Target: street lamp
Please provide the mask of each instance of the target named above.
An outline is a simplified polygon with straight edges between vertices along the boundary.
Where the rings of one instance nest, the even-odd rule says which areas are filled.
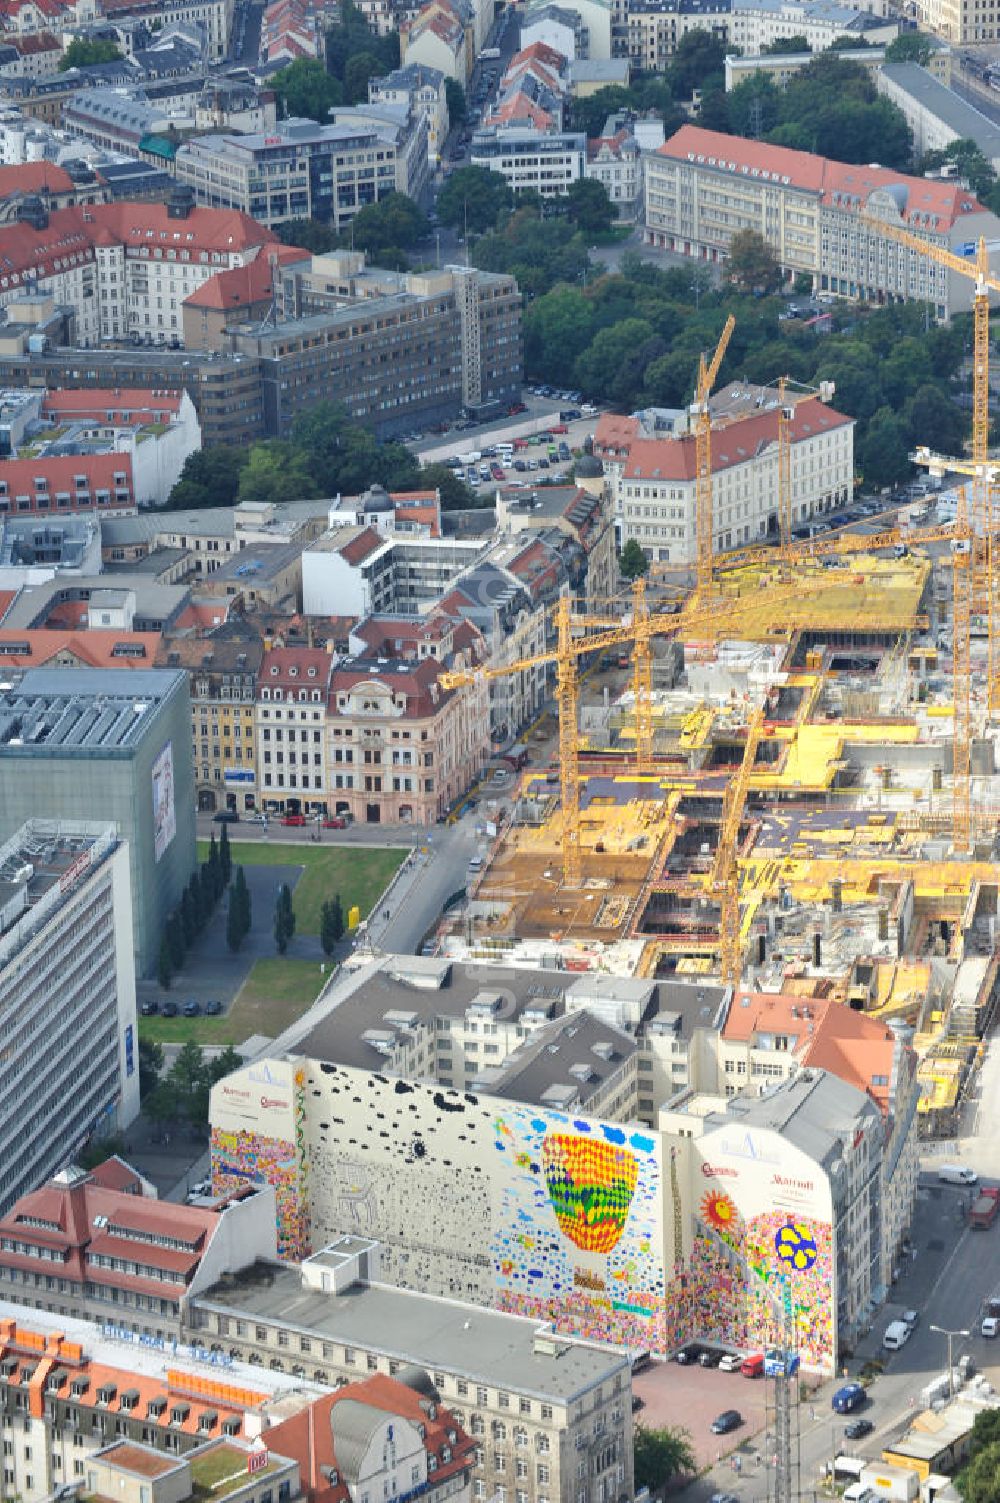
[[[965,1329],[952,1330],[932,1324],[928,1328],[935,1333],[944,1335],[947,1340],[947,1350],[949,1389],[949,1398],[954,1398],[953,1342],[956,1337],[963,1338],[968,1338],[971,1334],[969,1330]]]

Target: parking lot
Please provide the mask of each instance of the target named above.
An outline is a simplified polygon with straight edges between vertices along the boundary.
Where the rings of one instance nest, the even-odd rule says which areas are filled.
[[[633,1377],[633,1392],[642,1402],[642,1407],[635,1415],[636,1422],[651,1428],[668,1427],[688,1430],[699,1468],[738,1452],[743,1466],[752,1472],[757,1446],[753,1440],[764,1431],[767,1390],[771,1386],[762,1379],[748,1379],[738,1373],[727,1373],[714,1368],[705,1369],[697,1365],[681,1366],[673,1361],[655,1365]],[[715,1417],[728,1408],[738,1410],[744,1421],[740,1427],[726,1435],[713,1435],[710,1428]]]

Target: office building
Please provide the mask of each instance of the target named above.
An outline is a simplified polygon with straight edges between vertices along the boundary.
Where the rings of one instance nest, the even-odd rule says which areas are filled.
[[[216,209],[233,208],[270,227],[288,219],[310,218],[327,223],[339,233],[362,208],[397,190],[416,198],[427,178],[427,125],[422,115],[409,116],[407,107],[385,106],[384,110],[399,110],[403,118],[391,120],[379,113],[367,118],[355,110],[353,119],[325,125],[292,117],[265,134],[196,136],[179,148],[176,157],[177,182],[190,186],[198,202]]]
[[[645,241],[701,261],[724,263],[732,234],[747,228],[765,235],[785,273],[811,275],[814,291],[870,302],[930,301],[939,320],[969,308],[968,280],[880,232],[877,221],[903,228],[934,245],[955,250],[984,236],[989,244],[1000,240],[1000,222],[962,183],[913,177],[878,166],[853,166],[803,152],[685,125],[645,163]]]
[[[595,428],[594,450],[613,489],[616,527],[621,547],[630,539],[638,541],[651,560],[692,563],[696,560],[696,438],[688,428],[668,436],[647,436],[641,418],[604,417]],[[712,409],[717,416],[712,449],[714,547],[718,552],[765,540],[778,532],[778,495],[779,401],[776,389],[750,387],[748,399],[741,384],[717,394]],[[817,396],[790,402],[786,430],[792,522],[795,527],[819,518],[845,503],[854,491],[854,421]],[[727,416],[727,398],[736,404]]]
[[[105,823],[30,818],[0,845],[0,1030],[5,1042],[0,1067],[0,1213],[42,1183],[92,1136],[123,1131],[139,1112],[139,1092],[129,855],[114,828]],[[30,802],[7,791],[3,800],[16,826],[30,810]]]
[[[41,816],[59,820],[94,819],[112,823],[129,856],[135,963],[141,975],[155,968],[163,923],[179,900],[195,864],[195,800],[190,744],[190,703],[186,673],[177,670],[32,668],[25,672],[10,672],[0,692],[0,839],[11,837],[26,818]]]
[[[187,1302],[194,1294],[256,1257],[275,1256],[275,1225],[273,1193],[251,1194],[201,1206],[159,1203],[149,1185],[119,1159],[110,1159],[91,1172],[80,1170],[63,1154],[67,1165],[36,1189],[21,1195],[0,1219],[0,1298],[67,1316],[122,1325],[135,1337],[178,1339]]]
[[[317,1380],[353,1384],[366,1372],[409,1382],[411,1374],[424,1369],[445,1409],[478,1446],[471,1463],[474,1498],[522,1492],[527,1503],[577,1503],[582,1491],[588,1503],[598,1503],[601,1483],[613,1481],[612,1497],[632,1494],[632,1427],[630,1365],[626,1354],[613,1348],[555,1336],[535,1321],[391,1286],[379,1281],[378,1248],[361,1233],[340,1239],[297,1266],[259,1264],[197,1296],[190,1304],[191,1339],[219,1344],[266,1371],[300,1369]],[[599,1465],[601,1446],[614,1446],[617,1458],[611,1469]]]
[[[566,195],[571,184],[584,176],[587,157],[586,135],[569,132],[544,132],[513,126],[475,132],[470,149],[470,164],[502,175],[515,193],[533,191],[545,198]]]

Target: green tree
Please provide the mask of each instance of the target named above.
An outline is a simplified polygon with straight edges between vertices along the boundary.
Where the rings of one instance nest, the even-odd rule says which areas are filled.
[[[176,1086],[168,1079],[161,1079],[150,1092],[143,1104],[145,1114],[158,1130],[154,1135],[154,1142],[167,1135],[181,1111]]]
[[[435,463],[423,467],[420,472],[418,485],[419,489],[437,489],[440,493],[442,510],[447,511],[476,508],[480,504],[477,495],[459,478],[454,470],[443,464]]]
[[[144,1102],[149,1093],[157,1086],[164,1063],[164,1053],[160,1043],[140,1036],[138,1044],[138,1060],[140,1099]]]
[[[927,36],[916,31],[901,33],[886,47],[885,58],[886,63],[903,62],[914,62],[925,67],[930,61],[935,48]]]
[[[175,973],[182,967],[186,951],[182,918],[179,910],[174,910],[167,919],[166,932],[172,969]]]
[[[956,1476],[955,1485],[965,1503],[1000,1503],[1000,1440],[995,1440],[979,1449]]]
[[[82,37],[75,37],[66,49],[59,62],[57,71],[64,72],[70,69],[121,60],[124,55],[113,40]]]
[[[289,219],[274,226],[274,232],[283,244],[305,250],[315,254],[324,254],[339,245],[340,239],[332,225],[311,219]]]
[[[704,90],[713,76],[724,73],[725,45],[710,32],[700,27],[686,32],[680,41],[667,72],[667,80],[674,99],[689,99],[695,89]]]
[[[506,181],[501,175],[479,167],[467,166],[458,169],[450,175],[438,197],[437,212],[442,223],[463,230],[467,226],[470,231],[480,234],[496,226],[501,214],[511,204],[511,192]]]
[[[804,34],[797,34],[787,38],[778,38],[762,48],[762,55],[787,55],[807,53],[812,51],[807,38]]]
[[[354,104],[367,101],[369,80],[380,72],[380,63],[378,57],[370,51],[364,51],[353,54],[347,61],[344,72],[344,90],[347,104]]]
[[[569,120],[570,129],[583,133],[590,139],[599,137],[608,116],[623,110],[636,109],[638,105],[636,91],[621,85],[607,85],[587,96],[572,99]]]
[[[627,318],[599,331],[586,351],[576,363],[576,383],[589,394],[610,396],[612,400],[627,405],[632,397],[636,395],[630,364],[631,357],[645,345],[649,332],[647,324],[639,318]]]
[[[363,16],[349,0],[340,5],[340,22],[326,31],[326,66],[336,80],[345,81],[349,62],[356,54],[363,53],[375,56],[378,61],[378,70],[387,73],[398,67],[400,62],[399,33],[395,30],[385,37],[378,37],[373,34]]]
[[[169,990],[174,972],[171,948],[168,936],[164,931],[160,941],[157,964],[157,977],[158,983],[162,989]]]
[[[220,852],[214,831],[211,834],[207,861],[207,865],[211,874],[216,898],[220,895],[227,883],[227,879],[223,875]]]
[[[198,933],[198,917],[197,906],[193,899],[190,887],[185,887],[183,892],[179,911],[185,947],[190,948]]]
[[[773,129],[780,119],[781,95],[773,80],[768,74],[758,71],[738,84],[727,96],[727,106],[730,129],[735,133],[749,138],[760,138]]]
[[[285,954],[288,944],[294,933],[295,921],[290,890],[286,884],[281,884],[278,890],[274,916],[274,934],[276,946],[281,955]]]
[[[571,183],[566,196],[566,212],[571,222],[587,236],[609,231],[615,217],[614,207],[603,184],[594,179],[581,178]]]
[[[781,271],[774,250],[768,241],[759,232],[749,229],[735,231],[730,241],[727,264],[727,273],[731,281],[745,293],[769,292],[775,290],[781,284]]]
[[[211,1083],[213,1084],[238,1070],[243,1065],[243,1057],[230,1043],[207,1063],[207,1072]]]
[[[631,538],[626,541],[620,556],[620,572],[624,578],[632,580],[645,574],[649,567],[649,561],[643,549],[636,539]]]
[[[891,407],[883,406],[875,413],[867,427],[867,431],[859,451],[860,468],[867,486],[880,488],[900,482],[911,473],[905,430],[899,417]]]
[[[224,822],[221,828],[218,859],[221,881],[221,888],[228,886],[232,872],[232,855],[227,826]]]
[[[233,505],[237,498],[240,474],[247,460],[246,450],[220,445],[197,450],[188,456],[167,501],[171,509],[182,509]]]
[[[296,448],[286,440],[269,440],[251,445],[246,465],[241,473],[239,492],[240,500],[266,501],[275,504],[314,498],[322,495],[322,490],[311,471],[308,456]]]
[[[460,83],[456,79],[446,78],[445,84],[447,109],[451,128],[458,126],[465,120],[467,106],[465,91]]]
[[[377,203],[365,206],[354,218],[348,231],[341,236],[341,243],[365,251],[370,262],[376,266],[406,266],[406,253],[428,238],[430,228],[426,217],[415,202],[406,195],[395,191],[383,196]]]
[[[244,940],[246,931],[244,925],[240,898],[234,885],[230,890],[227,916],[226,935],[226,943],[230,951],[234,953],[239,950]]]
[[[251,898],[242,866],[237,866],[233,888],[237,901],[239,920],[241,928],[241,938],[245,938],[250,932],[252,924]]]
[[[322,124],[329,122],[330,110],[344,103],[344,90],[340,82],[330,74],[319,60],[307,58],[299,58],[273,75],[270,84],[280,99],[284,117],[302,117],[312,119]]]
[[[864,36],[854,36],[845,33],[838,36],[833,39],[826,50],[835,52],[856,50],[870,47],[871,43]]]
[[[652,1494],[662,1493],[666,1483],[674,1476],[692,1474],[696,1469],[696,1461],[688,1432],[682,1429],[650,1428],[639,1425],[635,1428],[633,1444],[634,1467],[636,1488],[647,1487]]]
[[[336,924],[334,914],[334,905],[332,900],[325,900],[322,905],[321,912],[320,939],[324,954],[328,956],[332,955],[340,935],[336,930]]]
[[[954,165],[962,177],[980,198],[985,198],[996,186],[996,174],[991,163],[984,155],[975,141],[968,138],[961,138],[951,142],[945,149],[926,153],[919,163],[919,170],[923,174],[938,170],[947,165]]]

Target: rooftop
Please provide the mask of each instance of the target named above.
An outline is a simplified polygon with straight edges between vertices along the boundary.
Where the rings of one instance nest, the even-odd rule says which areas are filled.
[[[552,1354],[536,1348],[537,1321],[379,1284],[354,1284],[339,1296],[304,1286],[299,1271],[292,1266],[258,1263],[198,1296],[195,1303],[245,1313],[251,1318],[278,1320],[286,1329],[366,1350],[378,1352],[394,1360],[529,1394],[542,1401],[568,1403],[628,1368],[625,1354],[615,1349],[554,1338]]]
[[[80,879],[117,847],[117,836],[113,826],[97,822],[29,820],[8,840],[0,846],[0,963],[5,963],[24,946]],[[0,998],[0,1018],[5,1009]]]
[[[738,1095],[727,1100],[725,1113],[707,1116],[705,1129],[772,1129],[822,1164],[834,1164],[841,1154],[843,1138],[852,1136],[878,1110],[860,1090],[823,1071],[804,1070],[759,1096]]]
[[[993,161],[1000,159],[1000,127],[971,104],[916,63],[884,63],[880,74],[955,132],[958,138],[973,140],[987,159]]]
[[[187,682],[183,671],[143,669],[35,668],[13,675],[6,689],[0,684],[0,756],[62,757],[75,754],[121,756],[137,746],[145,734],[149,718],[168,697]]]

